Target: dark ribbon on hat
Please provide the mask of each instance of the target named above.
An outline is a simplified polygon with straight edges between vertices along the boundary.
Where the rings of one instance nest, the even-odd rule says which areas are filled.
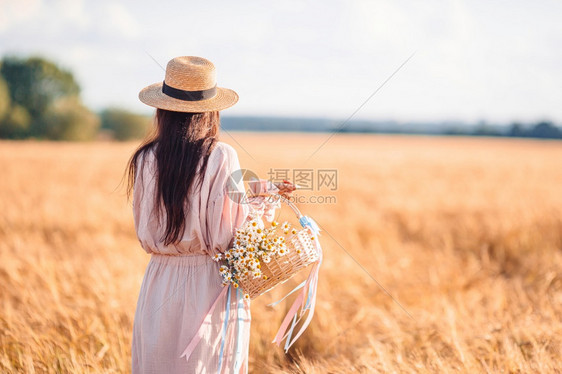
[[[192,91],[178,89],[167,85],[164,80],[162,88],[162,92],[168,96],[181,100],[188,101],[196,101],[208,99],[214,97],[216,93],[216,86],[209,89],[204,90]]]

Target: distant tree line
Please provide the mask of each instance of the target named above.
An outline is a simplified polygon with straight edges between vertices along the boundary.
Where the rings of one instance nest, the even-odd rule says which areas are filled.
[[[80,100],[80,88],[72,73],[43,58],[37,57],[24,58],[11,56],[0,59],[0,138],[19,139],[30,138],[56,140],[89,140],[99,138],[110,138],[118,140],[138,139],[144,136],[150,126],[151,118],[118,108],[108,108],[98,113],[91,112]],[[258,131],[332,132],[369,133],[382,133],[481,136],[490,136],[562,139],[562,129],[549,120],[526,124],[518,122],[505,126],[490,125],[482,122],[473,127],[465,124],[399,123],[395,121],[370,121],[354,120],[342,123],[333,119],[325,118],[239,117],[221,117],[221,126],[227,130]]]
[[[508,131],[507,135],[513,137],[520,137],[543,138],[562,139],[562,129],[553,123],[549,121],[541,121],[534,125],[525,125],[518,123],[513,123]]]
[[[539,121],[536,123],[529,123],[525,124],[520,122],[515,122],[506,128],[481,124],[472,129],[449,129],[444,132],[444,134],[449,135],[489,136],[512,137],[550,139],[562,139],[562,128],[549,121]]]
[[[525,124],[517,122],[507,125],[492,125],[481,122],[475,126],[464,123],[457,125],[446,123],[400,123],[396,121],[370,121],[366,120],[336,121],[334,119],[320,118],[244,117],[232,117],[221,117],[221,126],[227,130],[240,131],[272,131],[276,132],[281,131],[351,133],[409,134],[438,135],[481,136],[516,137],[562,139],[562,128],[549,121],[541,121]]]
[[[39,57],[22,58],[11,56],[3,58],[0,62],[0,138],[17,139],[31,138],[42,139],[78,141],[96,139],[101,132],[119,140],[124,140],[142,137],[146,131],[149,123],[149,118],[116,108],[107,109],[98,114],[91,111],[80,100],[80,88],[72,73],[59,67],[54,63]]]

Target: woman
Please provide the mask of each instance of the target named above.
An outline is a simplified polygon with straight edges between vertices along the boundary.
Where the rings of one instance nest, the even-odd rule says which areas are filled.
[[[151,255],[142,284],[134,319],[132,350],[132,373],[234,373],[247,372],[250,323],[250,301],[244,299],[238,289],[223,286],[218,270],[219,265],[212,257],[227,250],[231,243],[235,229],[243,224],[251,212],[271,220],[275,209],[280,205],[258,195],[242,201],[237,193],[243,193],[243,181],[236,181],[230,176],[240,168],[236,152],[231,146],[218,141],[219,111],[235,104],[239,97],[234,91],[216,86],[214,65],[209,61],[201,57],[187,56],[172,59],[167,65],[164,83],[151,84],[139,93],[140,101],[157,108],[155,117],[156,133],[136,150],[128,164],[129,181],[128,192],[133,191],[133,207],[135,227],[141,247]],[[251,185],[255,193],[279,193],[286,196],[295,188],[288,182],[277,186],[262,180]]]

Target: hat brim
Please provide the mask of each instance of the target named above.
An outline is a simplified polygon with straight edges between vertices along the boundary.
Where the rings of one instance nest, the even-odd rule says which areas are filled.
[[[148,105],[153,107],[172,111],[183,112],[202,112],[219,111],[230,107],[237,103],[239,97],[237,93],[230,89],[219,87],[216,88],[217,91],[215,96],[208,99],[196,101],[187,101],[174,98],[167,95],[162,92],[163,83],[159,82],[146,87],[140,91],[139,96],[140,101]]]

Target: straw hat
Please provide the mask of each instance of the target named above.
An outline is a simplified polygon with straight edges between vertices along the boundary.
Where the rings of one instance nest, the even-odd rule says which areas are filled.
[[[172,111],[183,112],[201,112],[218,111],[233,106],[238,100],[237,93],[229,89],[216,86],[216,74],[214,65],[205,58],[193,56],[181,56],[173,59],[168,62],[166,69],[164,82],[155,83],[142,89],[139,94],[139,99],[147,105]]]

